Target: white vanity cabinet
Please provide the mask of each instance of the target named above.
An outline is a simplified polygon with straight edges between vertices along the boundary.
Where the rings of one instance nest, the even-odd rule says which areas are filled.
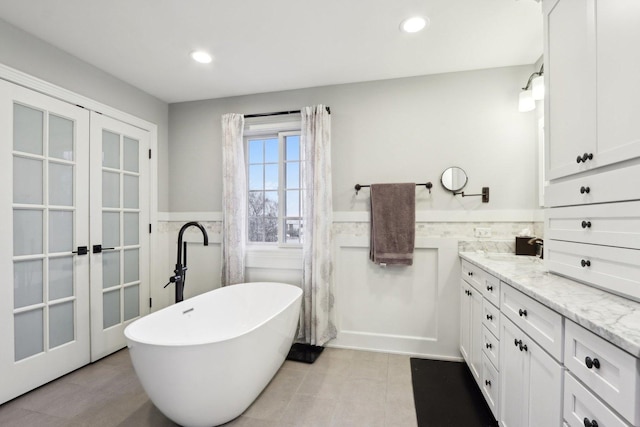
[[[547,93],[545,108],[546,178],[552,180],[632,159],[640,156],[640,100],[637,95],[640,91],[640,49],[629,48],[640,40],[640,4],[635,0],[544,0],[543,7],[545,34],[544,51],[545,73]]]
[[[551,271],[623,296],[640,301],[640,216],[639,212],[640,188],[637,184],[640,180],[640,96],[640,49],[628,49],[640,39],[640,3],[636,0],[544,0],[545,44],[545,70],[548,94],[545,100],[546,179],[551,183],[545,190],[545,258],[545,265]]]

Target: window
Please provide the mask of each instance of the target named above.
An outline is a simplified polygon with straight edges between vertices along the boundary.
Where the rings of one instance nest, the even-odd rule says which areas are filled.
[[[299,131],[290,131],[250,136],[246,137],[248,174],[248,225],[247,239],[249,243],[268,243],[284,245],[298,245],[302,243],[302,186],[301,177],[302,157]]]

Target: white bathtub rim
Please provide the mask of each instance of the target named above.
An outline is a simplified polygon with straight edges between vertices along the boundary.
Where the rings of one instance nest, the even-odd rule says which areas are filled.
[[[295,285],[279,282],[248,282],[229,286],[239,286],[245,284],[271,284],[284,285],[298,289],[298,295],[287,305],[277,312],[257,323],[248,329],[243,331],[241,335],[235,334],[221,339],[211,340],[195,340],[191,339],[187,341],[160,342],[132,336],[131,330],[134,324],[139,321],[168,308],[183,305],[188,305],[191,298],[164,308],[163,309],[134,320],[125,328],[124,333],[129,348],[133,345],[145,345],[170,348],[183,347],[193,347],[205,345],[222,343],[236,339],[239,336],[251,333],[276,317],[292,304],[296,303],[296,301],[302,298],[303,292],[301,288]],[[227,287],[218,288],[196,296],[192,298],[218,291]]]

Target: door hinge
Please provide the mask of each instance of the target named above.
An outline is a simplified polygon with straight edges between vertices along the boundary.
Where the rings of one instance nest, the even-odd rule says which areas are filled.
[[[152,224],[149,224],[149,234],[153,233],[152,232]]]
[[[152,298],[149,298],[149,306],[151,309],[152,305]]]
[[[153,158],[152,157],[152,151],[153,150],[149,149],[149,159]]]

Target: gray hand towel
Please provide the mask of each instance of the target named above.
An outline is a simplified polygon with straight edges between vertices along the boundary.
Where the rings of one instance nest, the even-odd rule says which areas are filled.
[[[370,258],[375,264],[400,265],[412,265],[415,242],[415,183],[400,183],[398,184],[372,184],[370,188],[371,212],[371,231]]]

